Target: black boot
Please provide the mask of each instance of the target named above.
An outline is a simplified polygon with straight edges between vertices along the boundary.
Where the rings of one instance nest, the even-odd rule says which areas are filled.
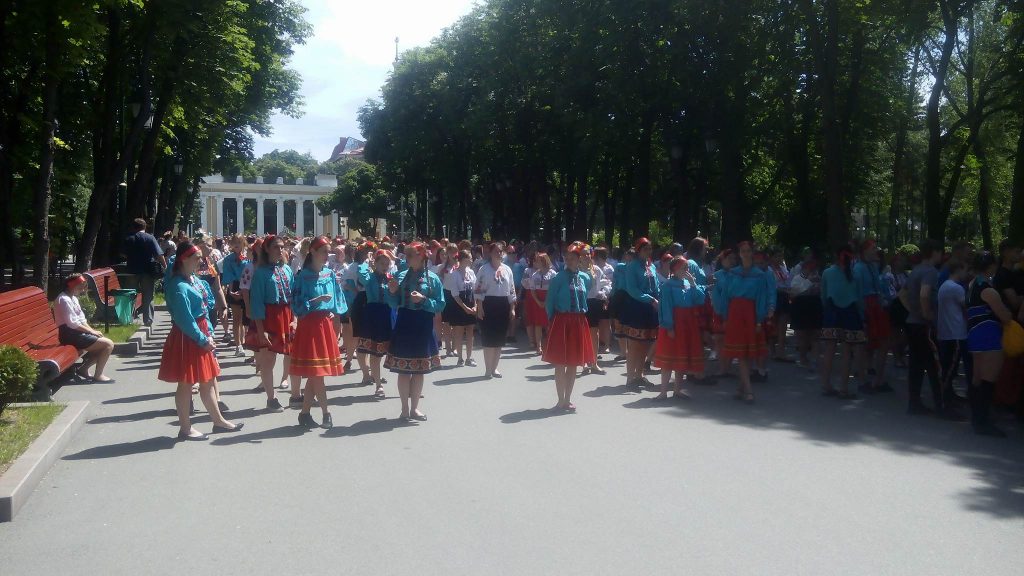
[[[1006,438],[1006,433],[994,425],[991,420],[990,409],[994,393],[994,383],[982,380],[977,388],[972,391],[972,425],[976,433],[980,435],[1002,438]]]

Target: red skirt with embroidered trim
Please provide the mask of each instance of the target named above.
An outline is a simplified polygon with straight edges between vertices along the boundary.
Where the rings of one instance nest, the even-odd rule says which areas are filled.
[[[567,366],[583,366],[596,363],[596,355],[591,338],[589,326],[585,314],[581,313],[557,313],[551,324],[542,360],[551,364]]]
[[[201,347],[193,340],[184,334],[175,323],[168,335],[164,345],[158,375],[159,380],[172,383],[184,383],[191,384],[209,381],[219,375],[220,369],[215,354]],[[211,334],[207,319],[203,317],[196,320],[200,330],[209,338]]]
[[[703,307],[678,308],[673,309],[673,332],[674,336],[670,336],[668,330],[664,328],[660,328],[654,351],[653,363],[656,367],[668,370],[700,373],[704,371],[704,353],[699,319],[703,313]]]
[[[326,312],[313,312],[302,317],[298,321],[290,352],[290,374],[298,376],[339,376],[344,374],[343,363],[340,357],[337,336],[330,314]]]
[[[526,327],[540,327],[547,328],[549,324],[547,313],[544,303],[546,299],[547,290],[529,290],[524,291],[526,323]],[[537,303],[534,298],[534,294],[541,301],[541,305]]]
[[[294,318],[290,306],[286,304],[267,304],[265,308],[264,328],[270,342],[269,350],[277,353],[286,355],[290,354],[290,350],[294,335],[291,328],[291,324]],[[250,326],[244,342],[244,347],[249,350],[258,351],[266,347],[260,345],[254,320]]]
[[[746,298],[733,298],[729,304],[727,318],[725,322],[725,337],[722,355],[726,358],[743,358],[758,359],[767,355],[767,349],[763,327],[756,322],[756,310],[754,301]]]
[[[890,337],[891,331],[891,322],[888,314],[882,306],[878,295],[867,295],[865,301],[865,324],[868,349],[875,350],[883,348]]]

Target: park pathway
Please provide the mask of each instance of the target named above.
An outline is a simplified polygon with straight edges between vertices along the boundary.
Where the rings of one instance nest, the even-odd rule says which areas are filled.
[[[480,368],[445,368],[429,376],[422,407],[429,422],[401,426],[392,375],[385,401],[374,401],[355,373],[328,381],[336,429],[305,431],[296,425],[296,410],[265,414],[263,395],[249,392],[257,383],[252,367],[239,359],[223,356],[222,389],[232,417],[247,424],[241,433],[212,436],[209,443],[177,443],[172,387],[156,380],[160,349],[153,343],[137,357],[112,360],[113,384],[72,384],[58,391],[57,400],[90,400],[89,420],[13,523],[0,524],[0,575],[9,576],[64,574],[261,574],[573,575],[577,574],[914,575],[1024,575],[1024,432],[1007,422],[1012,438],[1002,441],[973,436],[966,425],[904,415],[902,393],[845,403],[820,397],[813,376],[790,365],[773,365],[771,382],[757,385],[758,402],[752,407],[732,400],[733,383],[693,389],[693,400],[655,403],[653,393],[627,394],[617,365],[605,377],[587,376],[577,381],[577,414],[554,415],[545,408],[554,404],[552,372],[524,350],[509,349],[503,364],[504,379],[482,381]],[[166,313],[160,313],[159,334],[167,333]],[[197,428],[209,432],[210,422],[201,415]],[[900,391],[906,388],[901,375],[892,381]]]

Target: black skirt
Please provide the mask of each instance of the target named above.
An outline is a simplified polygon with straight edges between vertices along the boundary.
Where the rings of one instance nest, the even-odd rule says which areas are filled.
[[[822,329],[823,311],[821,299],[819,295],[814,295],[801,295],[797,296],[792,299],[789,311],[791,319],[790,323],[794,330],[808,330],[812,331]]]
[[[474,306],[474,296],[472,290],[466,290],[458,296],[453,296],[452,300],[446,302],[445,312],[450,317],[446,321],[450,326],[457,327],[464,327],[476,325],[476,315],[468,313],[454,300],[459,299],[468,307]]]
[[[66,325],[61,325],[58,329],[58,334],[59,342],[63,345],[70,345],[80,350],[85,349],[93,345],[99,338],[94,334],[76,330]]]
[[[369,334],[364,319],[364,312],[367,302],[367,297],[365,291],[360,291],[354,299],[350,312],[350,321],[352,325],[353,338],[369,338]]]
[[[506,340],[510,319],[510,313],[511,305],[506,297],[488,296],[482,302],[484,317],[480,323],[482,345],[486,348],[499,348],[503,346]]]
[[[599,327],[600,322],[608,318],[608,311],[605,305],[605,301],[599,299],[593,298],[587,300],[587,309],[586,316],[589,328],[595,328]]]
[[[455,304],[453,294],[447,288],[443,291],[445,302],[445,306],[441,313],[441,318],[443,323],[451,324],[453,312],[457,309],[461,311],[461,309],[456,302]]]

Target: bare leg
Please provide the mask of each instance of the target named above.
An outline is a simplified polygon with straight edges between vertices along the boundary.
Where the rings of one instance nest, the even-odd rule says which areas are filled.
[[[820,365],[820,378],[822,389],[827,392],[834,390],[831,381],[831,371],[837,344],[835,340],[825,340],[823,343],[823,354]]]
[[[179,382],[175,394],[175,402],[179,423],[179,433],[183,435],[198,436],[198,431],[191,427],[190,419],[191,405],[191,398],[192,394],[191,389],[192,383]]]
[[[234,428],[235,425],[231,422],[226,420],[221,413],[213,391],[214,384],[217,380],[213,379],[209,381],[200,383],[200,397],[211,419],[212,423],[216,426],[228,428]]]
[[[663,369],[661,373],[660,392],[656,398],[657,399],[667,399],[668,388],[671,377],[671,371],[667,369]]]
[[[255,353],[257,365],[260,369],[260,376],[263,387],[267,395],[268,400],[276,398],[274,377],[273,372],[276,361],[276,353],[263,349]]]
[[[409,399],[410,401],[410,387],[411,375],[407,374],[399,374],[397,380],[397,387],[398,387],[401,404],[401,418],[408,418],[410,414]]]
[[[296,399],[302,395],[301,380],[301,376],[295,376],[290,374],[290,362],[291,364],[290,356],[285,355],[284,364],[284,372],[288,377],[290,384],[291,396]]]
[[[745,358],[739,358],[739,373],[741,384],[741,391],[744,400],[752,399],[753,395],[750,377],[750,366],[749,359]]]
[[[566,408],[574,407],[572,406],[571,397],[576,377],[576,366],[565,366],[565,373],[563,381],[564,403]]]
[[[371,377],[370,375],[369,366],[367,359],[367,354],[364,352],[357,352],[357,359],[359,367],[362,372],[363,376],[363,382],[368,383]]]
[[[843,343],[841,348],[840,359],[840,366],[839,370],[840,376],[840,391],[844,394],[849,394],[849,378],[851,371],[851,358],[853,354],[852,345],[848,343]]]
[[[109,339],[104,337],[99,339],[86,349],[89,353],[89,364],[95,364],[94,379],[100,381],[104,381],[109,380],[103,374],[104,369],[113,349],[113,342]]]
[[[422,394],[424,379],[424,374],[416,374],[411,376],[409,386],[410,414],[414,416],[422,416],[423,414],[418,409],[420,398]]]
[[[473,325],[465,327],[466,349],[466,359],[467,361],[472,358],[474,347],[474,340],[475,334]]]
[[[565,366],[555,365],[554,368],[555,383],[558,400],[555,408],[560,408],[564,407],[566,403],[565,386]]]

